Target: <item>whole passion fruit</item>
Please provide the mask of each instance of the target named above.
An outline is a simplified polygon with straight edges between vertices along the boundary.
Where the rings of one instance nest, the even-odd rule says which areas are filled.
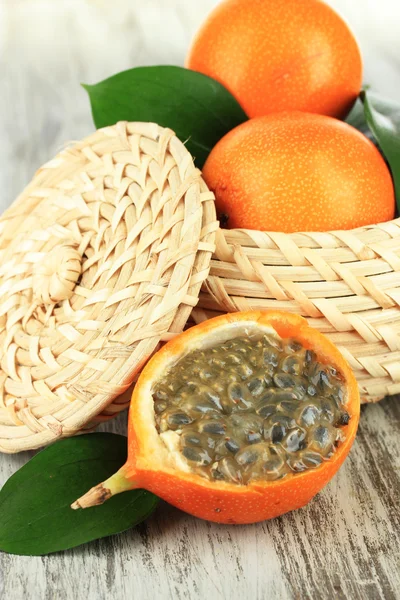
[[[129,420],[128,461],[118,472],[74,503],[72,508],[84,508],[102,503],[112,495],[132,488],[145,488],[181,509],[200,518],[225,523],[249,523],[272,518],[305,505],[332,478],[348,454],[356,433],[359,417],[359,396],[357,383],[350,368],[336,347],[319,332],[309,327],[302,317],[286,313],[253,311],[224,315],[195,326],[167,343],[148,363],[137,382],[132,398]]]

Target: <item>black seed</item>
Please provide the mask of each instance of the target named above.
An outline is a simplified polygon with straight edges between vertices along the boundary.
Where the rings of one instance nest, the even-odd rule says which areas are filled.
[[[161,389],[156,389],[155,393],[154,394],[155,398],[159,400],[163,400],[168,401],[168,395],[166,391]]]
[[[322,445],[323,445],[328,441],[329,437],[329,432],[327,428],[323,426],[318,426],[316,430],[315,431],[315,439]]]
[[[336,386],[334,387],[333,387],[330,393],[330,397],[334,400],[335,403],[338,408],[341,408],[341,406],[344,402],[345,392],[342,386]]]
[[[304,463],[307,467],[312,468],[318,466],[322,463],[323,459],[319,454],[311,452],[308,452],[303,454],[302,459]]]
[[[291,416],[287,414],[280,414],[273,420],[277,423],[281,424],[285,429],[289,429],[293,428],[297,426],[296,420]]]
[[[283,464],[283,460],[281,459],[272,458],[263,463],[261,469],[263,478],[270,480],[274,480],[279,478],[283,475],[281,471]]]
[[[200,394],[207,400],[212,402],[219,408],[221,408],[220,401],[220,396],[213,388],[203,384],[199,390]]]
[[[298,428],[289,432],[285,440],[284,444],[289,452],[297,452],[301,449],[305,447],[304,441],[305,439],[305,431],[299,428]]]
[[[295,340],[291,340],[286,344],[285,349],[287,352],[291,352],[294,353],[299,351],[303,348],[301,343],[300,343]]]
[[[300,414],[300,422],[308,427],[315,424],[315,423],[319,417],[320,413],[320,409],[316,406],[311,404],[305,407]]]
[[[293,413],[298,409],[299,405],[298,401],[282,401],[284,402],[280,402],[279,409],[285,412],[292,413]]]
[[[294,375],[300,375],[301,373],[301,362],[297,356],[292,355],[284,358],[281,364],[281,370],[286,373]]]
[[[236,455],[235,460],[242,466],[246,466],[251,464],[257,461],[260,457],[259,452],[251,446],[241,450],[241,452]]]
[[[294,391],[290,390],[278,390],[274,396],[274,401],[281,404],[284,402],[290,402],[299,400],[298,396]]]
[[[283,425],[279,424],[274,424],[271,430],[271,440],[274,444],[278,443],[282,441],[285,435],[286,431]]]
[[[160,414],[165,411],[168,405],[169,404],[165,401],[161,400],[154,402],[154,409],[156,414]]]
[[[185,445],[196,446],[201,447],[202,441],[201,437],[200,436],[195,434],[196,433],[185,433],[185,434],[181,436],[181,444],[185,446]]]
[[[257,396],[261,394],[264,389],[264,386],[262,381],[258,378],[248,381],[247,385],[249,390],[252,394],[253,396]]]
[[[310,365],[309,372],[309,379],[311,383],[315,386],[318,386],[320,382],[321,370],[321,365],[318,363],[314,363]]]
[[[271,456],[270,457],[264,464],[264,468],[268,468],[271,470],[278,470],[283,466],[284,462],[282,458],[279,454],[271,452]]]
[[[332,438],[331,432],[329,428],[322,425],[318,425],[314,430],[311,435],[311,444],[312,448],[320,450],[325,453],[331,449],[334,440]]]
[[[266,418],[276,413],[277,411],[277,406],[274,404],[262,404],[256,408],[256,413],[259,415],[263,418]]]
[[[291,375],[284,373],[278,373],[274,375],[273,379],[276,386],[280,388],[293,388],[295,387],[297,382],[295,377]]]
[[[320,373],[320,383],[321,389],[325,392],[331,389],[332,388],[332,384],[328,375],[323,369]]]
[[[260,403],[274,402],[275,397],[276,393],[277,393],[275,388],[271,387],[266,389],[260,400]]]
[[[222,473],[217,469],[213,469],[212,471],[211,469],[211,474],[214,480],[224,480],[225,478],[224,474]]]
[[[209,465],[212,461],[212,459],[208,452],[204,450],[200,450],[189,446],[183,448],[182,453],[186,459],[193,462],[200,463],[204,466]]]
[[[228,392],[229,398],[232,403],[232,409],[244,410],[249,410],[252,406],[252,398],[250,394],[247,389],[241,384],[237,383],[233,383],[228,386]]]
[[[308,468],[307,467],[304,462],[300,459],[296,457],[290,457],[287,461],[287,463],[291,470],[295,472],[300,472],[304,471]]]
[[[278,386],[283,389],[277,391],[276,394],[277,401],[289,399],[295,399],[302,400],[306,394],[307,385],[302,378],[293,376],[288,374],[283,374],[281,373],[274,376],[274,380]],[[284,393],[291,396],[284,397],[280,395]]]
[[[263,421],[262,417],[248,413],[237,413],[230,416],[228,422],[228,427],[232,427],[236,432],[237,430],[238,435],[242,434],[246,435],[252,432],[258,432],[262,431]]]
[[[234,440],[230,439],[225,442],[225,446],[231,453],[236,454],[240,449],[240,445]]]
[[[229,451],[228,450],[225,445],[225,441],[224,439],[220,439],[216,444],[214,451],[215,453],[216,460],[218,460],[223,457],[227,456]]]
[[[215,421],[211,421],[202,425],[201,428],[202,431],[213,435],[224,435],[226,430],[226,425],[220,422]]]
[[[305,355],[305,361],[307,365],[308,365],[316,359],[316,357],[315,353],[311,350],[307,349]]]
[[[201,400],[191,400],[187,405],[190,411],[191,411],[203,414],[212,413],[216,413],[216,408],[215,404],[209,401]]]
[[[242,478],[240,471],[234,459],[230,457],[226,457],[219,461],[218,466],[218,470],[228,479],[236,483],[240,483]]]
[[[330,423],[333,423],[335,416],[336,410],[335,412],[335,407],[331,400],[327,398],[322,398],[320,399],[321,407],[321,416],[322,418]]]
[[[247,442],[250,444],[258,443],[261,442],[262,438],[261,434],[258,432],[249,432],[247,435]]]
[[[190,424],[193,420],[190,416],[183,412],[177,412],[171,414],[167,416],[167,422],[171,427],[174,426],[178,427],[179,426]]]
[[[228,392],[229,396],[232,401],[239,400],[237,401],[242,400],[244,399],[242,386],[239,384],[231,384],[230,386],[229,384]]]
[[[345,412],[343,412],[339,417],[339,418],[337,422],[337,426],[347,426],[350,421],[350,417],[349,413]]]
[[[279,353],[274,348],[270,347],[271,348],[265,348],[263,352],[263,361],[265,365],[269,365],[274,368],[278,366],[279,362]]]

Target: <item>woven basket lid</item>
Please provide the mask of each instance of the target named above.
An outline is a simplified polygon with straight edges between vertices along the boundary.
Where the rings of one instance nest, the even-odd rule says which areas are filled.
[[[0,451],[8,452],[32,449],[89,428],[114,415],[127,405],[127,398],[120,395],[129,387],[140,368],[161,342],[181,331],[197,301],[201,284],[207,276],[217,227],[213,198],[186,148],[171,131],[155,124],[123,122],[101,130],[62,152],[39,170],[31,183],[0,219]]]

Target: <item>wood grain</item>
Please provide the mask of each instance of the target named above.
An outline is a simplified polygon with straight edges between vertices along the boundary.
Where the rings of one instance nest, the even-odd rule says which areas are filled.
[[[46,558],[0,555],[0,598],[10,600],[101,600],[105,599],[166,600],[269,600],[304,599],[397,600],[400,596],[400,398],[392,398],[363,409],[359,434],[350,456],[338,475],[308,507],[270,522],[249,526],[220,526],[196,520],[163,503],[148,521],[132,531]],[[115,0],[111,3],[101,0],[4,0],[0,5],[0,207],[4,209],[29,180],[37,167],[49,158],[68,140],[81,138],[92,130],[88,101],[78,82],[92,83],[135,64],[181,63],[192,32],[216,0],[151,0],[141,3]],[[379,4],[385,27],[375,24],[376,0],[365,0],[362,12],[346,0],[336,1],[351,17],[368,20],[351,23],[360,33],[368,61],[367,80],[383,91],[400,90],[398,39],[395,10],[399,3],[383,0]],[[0,485],[30,458],[30,453],[12,456],[0,455]],[[125,433],[125,416],[122,415],[106,429]],[[390,40],[390,51],[379,50],[379,40]],[[366,44],[365,31],[374,31],[374,45]],[[393,23],[392,34],[384,29]]]
[[[133,530],[68,551],[42,558],[0,555],[0,599],[38,598],[61,600],[117,598],[134,598],[149,600],[156,598],[184,600],[202,598],[268,599],[331,598],[359,600],[372,599],[394,600],[400,597],[400,516],[398,499],[400,495],[400,400],[393,397],[378,404],[364,407],[358,437],[349,458],[337,476],[307,507],[269,522],[246,526],[224,526],[197,520],[165,504],[161,505],[150,519]],[[12,456],[0,456],[0,482],[4,481],[29,458],[27,454]],[[123,415],[107,429],[125,432],[125,419]]]

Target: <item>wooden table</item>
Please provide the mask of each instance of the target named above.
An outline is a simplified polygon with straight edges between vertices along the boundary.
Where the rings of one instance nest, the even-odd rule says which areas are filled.
[[[42,558],[17,557],[0,554],[0,600],[100,600],[105,599],[226,600],[343,599],[400,599],[400,397],[363,408],[359,433],[351,455],[338,475],[308,507],[270,522],[247,526],[221,526],[196,520],[163,503],[147,522],[128,532],[77,549]],[[66,140],[78,139],[92,130],[87,94],[77,85],[81,81],[92,83],[129,66],[162,62],[181,63],[192,32],[215,0],[153,0],[142,3],[115,0],[111,3],[98,0],[3,0],[0,17],[0,208],[4,209],[27,183],[37,167],[53,155]],[[396,88],[400,97],[398,34],[395,15],[397,1],[381,0],[380,8],[385,8],[385,35],[378,26],[372,47],[364,37],[372,23],[361,23],[376,6],[375,0],[364,0],[363,11],[344,0],[331,0],[355,17],[368,63],[367,73],[379,89],[390,94]],[[29,459],[29,453],[14,456],[0,455],[0,485]],[[125,433],[125,416],[120,416],[108,429]],[[391,45],[379,55],[379,41],[387,38]]]
[[[46,557],[22,557],[0,554],[0,597],[8,600],[37,599],[53,600],[109,599],[162,600],[232,599],[239,600],[332,599],[371,600],[400,598],[400,398],[393,397],[378,404],[363,407],[359,432],[351,454],[337,476],[307,507],[269,522],[245,526],[224,526],[198,520],[162,503],[148,521],[127,532],[68,551]],[[0,481],[4,481],[29,458],[25,455],[0,456]],[[122,415],[109,429],[125,432],[125,419]]]

